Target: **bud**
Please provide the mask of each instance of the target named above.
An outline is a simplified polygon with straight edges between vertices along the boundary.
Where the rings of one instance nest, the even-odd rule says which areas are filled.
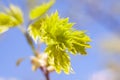
[[[40,66],[39,59],[35,57],[31,57],[31,63],[36,66]]]
[[[37,57],[35,56],[36,57],[31,57],[31,60],[32,64],[40,67],[44,67],[48,65],[47,60],[47,54],[43,54],[45,53],[38,55]]]
[[[55,70],[53,66],[48,66],[47,69],[50,73],[51,72],[55,71]]]
[[[32,71],[36,71],[38,67],[34,65],[32,65]]]
[[[48,58],[48,57],[47,53],[43,53],[42,52],[41,57],[43,60],[47,60]]]
[[[41,67],[43,67],[47,66],[47,61],[43,60],[44,59],[39,59],[38,61]]]

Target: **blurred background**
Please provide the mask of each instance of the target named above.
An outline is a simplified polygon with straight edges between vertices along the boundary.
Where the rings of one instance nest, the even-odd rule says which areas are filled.
[[[61,17],[69,17],[70,21],[70,22],[74,22],[76,23],[74,27],[75,28],[79,30],[83,30],[87,31],[87,34],[91,37],[92,41],[90,43],[92,47],[91,49],[87,49],[88,54],[85,56],[78,55],[76,56],[71,55],[71,58],[72,66],[75,72],[74,74],[67,75],[63,73],[57,75],[54,71],[51,75],[50,73],[51,80],[120,80],[120,0],[57,0],[55,4],[53,6],[48,13],[49,13],[56,11],[57,9]],[[31,68],[31,64],[29,59],[24,61],[18,68],[15,64],[17,60],[18,59],[22,57],[27,57],[32,55],[32,53],[31,49],[27,43],[26,39],[23,35],[17,28],[13,28],[8,31],[2,35],[0,35],[0,80],[45,80],[43,75],[42,75],[41,71],[38,70],[37,72],[32,72]],[[18,5],[24,12],[24,17],[26,21],[25,23],[27,26],[28,20],[28,14],[29,10],[42,3],[48,1],[46,0],[0,0],[0,11],[3,11],[3,5],[8,7],[10,3],[11,4]],[[45,45],[41,46],[41,50],[43,50],[45,46],[43,46]]]

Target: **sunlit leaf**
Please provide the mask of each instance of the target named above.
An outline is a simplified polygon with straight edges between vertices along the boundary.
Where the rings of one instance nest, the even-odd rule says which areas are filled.
[[[41,16],[47,12],[53,4],[54,4],[55,0],[51,0],[47,3],[45,3],[32,9],[30,12],[30,16],[29,14],[30,18],[31,19],[35,19]]]
[[[6,13],[0,12],[0,33],[2,33],[6,31],[10,28],[17,26],[23,23],[23,16],[21,10],[17,7],[12,5],[11,4],[9,9],[6,8]]]
[[[0,13],[0,34],[5,32],[10,28],[15,26],[17,24],[15,22],[17,21],[14,19],[15,18],[4,13]]]
[[[57,73],[60,73],[62,69],[66,74],[69,74],[71,68],[70,59],[69,55],[64,51],[60,50],[58,46],[56,45],[50,45],[46,48],[46,52],[48,52],[48,59],[49,57],[48,61],[49,59],[49,64],[53,66],[54,66],[55,69]]]
[[[16,24],[18,25],[23,23],[24,19],[23,18],[23,14],[20,8],[16,6],[11,4],[9,9],[6,9],[8,15],[9,15],[15,18],[16,20]]]
[[[4,13],[0,13],[0,27],[9,27],[7,28],[14,27],[16,24],[16,19],[14,17],[10,16],[9,15]]]
[[[32,24],[28,27],[28,31],[31,36],[35,41],[36,43],[37,41],[40,37],[40,30],[41,24],[43,20],[41,20],[43,19],[39,20]]]
[[[91,41],[89,37],[86,35],[84,31],[73,31],[71,34],[71,41],[70,42],[72,47],[68,46],[68,50],[74,54],[79,53],[83,54],[83,55],[87,54],[86,49],[86,48],[90,48],[91,46],[87,43]]]
[[[89,37],[85,34],[85,31],[79,31],[72,28],[72,27],[74,24],[75,23],[70,23],[68,18],[60,18],[57,11],[55,13],[50,16],[46,16],[44,19],[44,20],[41,21],[41,19],[37,21],[29,26],[29,30],[30,34],[34,40],[38,39],[42,39],[46,45],[47,47],[45,50],[46,54],[47,52],[48,54],[50,65],[54,66],[54,67],[56,71],[56,72],[60,73],[62,69],[66,74],[70,73],[71,66],[70,63],[70,59],[68,53],[71,53],[75,55],[76,54],[80,54],[84,55],[87,54],[86,49],[86,48],[90,48],[91,46],[87,43],[91,41]]]

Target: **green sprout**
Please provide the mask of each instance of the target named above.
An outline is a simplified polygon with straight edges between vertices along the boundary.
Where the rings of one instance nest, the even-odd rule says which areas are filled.
[[[42,71],[44,67],[49,71],[55,71],[59,74],[62,70],[63,71],[67,74],[68,74],[73,71],[72,70],[70,58],[69,54],[77,55],[78,54],[85,55],[87,54],[86,49],[91,47],[88,43],[91,41],[89,37],[85,33],[85,31],[83,31],[77,30],[73,28],[74,24],[74,23],[69,22],[69,18],[61,18],[58,13],[58,11],[55,12],[50,15],[46,14],[47,12],[50,8],[55,2],[55,0],[51,0],[47,3],[45,3],[32,9],[29,14],[29,19],[32,20],[32,24],[31,22],[27,27],[27,30],[22,27],[24,22],[22,10],[18,7],[13,5],[10,5],[10,8],[6,8],[5,12],[0,12],[0,34],[2,34],[13,27],[18,27],[24,34],[33,51],[34,55],[35,56],[31,58],[32,66],[32,68],[34,71],[38,69],[39,68],[41,68]],[[33,40],[36,43],[34,44],[39,44],[39,42],[41,42],[46,45],[46,47],[43,54],[39,54],[39,53],[34,46]],[[18,65],[25,59],[19,59],[17,63],[17,65]],[[47,55],[47,57],[43,58],[42,55]]]

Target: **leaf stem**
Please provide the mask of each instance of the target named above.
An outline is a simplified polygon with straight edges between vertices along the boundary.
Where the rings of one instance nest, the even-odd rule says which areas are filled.
[[[38,54],[38,53],[35,48],[34,45],[32,38],[30,36],[24,28],[25,27],[20,27],[22,26],[18,27],[24,35],[26,39],[32,50],[35,56],[39,55]]]

